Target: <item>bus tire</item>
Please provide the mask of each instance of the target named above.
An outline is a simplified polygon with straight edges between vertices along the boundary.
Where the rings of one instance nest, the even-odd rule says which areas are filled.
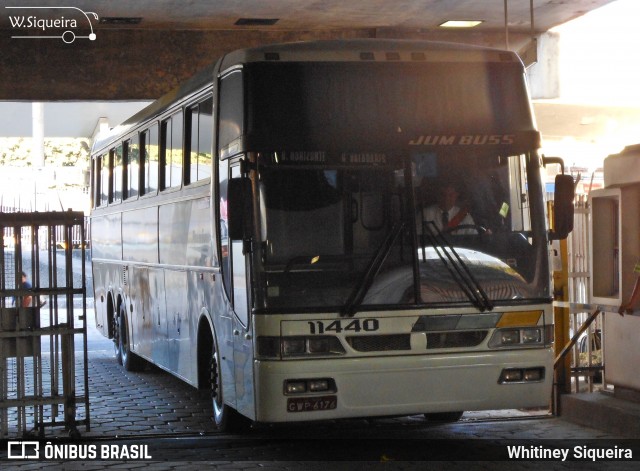
[[[246,431],[250,425],[250,420],[241,415],[232,407],[224,403],[223,389],[219,357],[215,344],[211,346],[210,369],[210,381],[211,395],[213,410],[213,419],[216,429],[222,432],[232,433]]]
[[[121,303],[118,318],[118,328],[119,326],[118,335],[119,347],[121,362],[126,371],[140,371],[144,366],[144,360],[130,350],[130,338],[125,308]]]
[[[463,411],[456,411],[452,412],[425,413],[424,416],[429,422],[446,423],[452,423],[456,422],[460,420],[464,413]]]
[[[113,338],[114,350],[115,358],[118,364],[122,365],[123,364],[122,360],[122,356],[120,336],[120,317],[114,308],[114,312],[112,318],[112,326]]]

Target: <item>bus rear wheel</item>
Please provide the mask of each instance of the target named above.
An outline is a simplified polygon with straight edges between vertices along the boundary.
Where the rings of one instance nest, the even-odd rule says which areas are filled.
[[[118,319],[118,338],[119,346],[117,350],[120,352],[120,363],[122,364],[126,371],[140,371],[144,366],[144,360],[134,353],[130,351],[130,338],[126,314],[125,307],[121,305]]]
[[[249,428],[250,424],[250,420],[238,413],[235,409],[224,403],[222,380],[220,368],[219,354],[213,345],[210,362],[210,382],[213,411],[213,420],[217,429],[223,432],[242,432]]]
[[[115,358],[118,364],[123,365],[122,358],[122,354],[120,336],[120,317],[118,313],[114,312],[112,319],[112,326],[113,338],[114,350]]]

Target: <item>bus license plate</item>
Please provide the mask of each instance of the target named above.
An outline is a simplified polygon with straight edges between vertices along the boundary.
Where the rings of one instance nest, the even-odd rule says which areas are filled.
[[[297,398],[288,398],[287,405],[288,412],[303,412],[318,411],[336,409],[337,405],[337,396],[325,396],[321,397]]]

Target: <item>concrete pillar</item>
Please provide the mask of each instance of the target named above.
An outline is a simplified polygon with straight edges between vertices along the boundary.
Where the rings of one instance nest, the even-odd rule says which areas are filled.
[[[560,37],[559,33],[555,33],[547,32],[538,37],[537,44],[537,62],[529,67],[527,72],[531,96],[534,99],[548,99],[559,98],[560,94],[560,75],[559,70],[560,48]]]

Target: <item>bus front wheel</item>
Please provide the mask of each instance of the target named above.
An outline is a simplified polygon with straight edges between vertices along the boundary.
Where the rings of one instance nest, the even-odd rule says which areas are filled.
[[[250,425],[250,421],[224,402],[222,380],[220,368],[219,354],[213,345],[210,363],[210,381],[213,410],[213,419],[216,427],[219,431],[226,432],[241,432],[247,429]]]

